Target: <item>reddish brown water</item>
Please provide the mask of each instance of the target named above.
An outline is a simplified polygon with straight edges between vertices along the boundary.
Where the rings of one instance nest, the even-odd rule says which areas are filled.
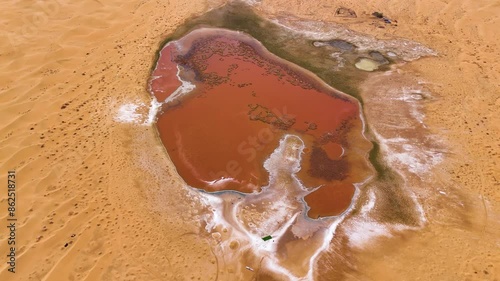
[[[173,45],[169,45],[164,48],[160,53],[160,57],[159,62],[154,70],[153,77],[150,83],[152,92],[153,91],[156,98],[159,102],[162,102],[176,90],[182,84],[177,77],[177,63],[174,62],[172,56]]]
[[[198,32],[171,43],[164,48],[153,75],[151,90],[159,101],[163,101],[181,85],[177,77],[177,65],[182,66],[181,77],[196,85],[196,89],[190,93],[165,104],[157,122],[160,137],[181,177],[191,186],[209,191],[234,190],[245,192],[257,191],[269,184],[269,175],[262,165],[278,145],[281,138],[286,134],[298,135],[304,142],[306,147],[303,155],[301,171],[297,175],[306,188],[323,186],[304,198],[310,208],[309,216],[313,218],[340,214],[349,206],[355,190],[352,183],[360,179],[356,175],[356,169],[366,169],[366,164],[356,165],[359,156],[350,156],[351,139],[355,142],[362,138],[358,103],[327,87],[310,74],[271,55],[253,39],[230,31],[216,33]]]

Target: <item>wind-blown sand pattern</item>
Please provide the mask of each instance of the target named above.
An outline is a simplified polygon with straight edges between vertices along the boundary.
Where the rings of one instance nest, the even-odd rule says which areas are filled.
[[[5,2],[1,11],[0,56],[0,99],[2,123],[0,127],[0,182],[6,182],[6,170],[16,169],[18,180],[17,274],[11,274],[3,260],[0,266],[0,280],[287,280],[286,273],[277,268],[256,267],[251,271],[239,266],[258,260],[254,254],[236,264],[228,262],[242,248],[265,252],[269,249],[233,241],[220,212],[224,201],[186,187],[166,153],[153,125],[159,104],[152,102],[147,84],[160,42],[186,20],[218,7],[223,2],[169,1],[83,1],[71,3],[65,1],[31,2]],[[392,167],[400,201],[423,214],[409,217],[410,224],[389,223],[391,213],[381,213],[380,209],[392,206],[379,195],[394,189],[387,185],[372,186],[358,199],[353,213],[336,226],[335,233],[326,251],[315,259],[316,280],[495,280],[499,278],[499,202],[500,156],[499,83],[499,7],[495,1],[395,1],[287,1],[250,1],[258,13],[298,32],[310,27],[308,36],[324,33],[335,26],[379,40],[412,40],[436,54],[407,63],[403,60],[384,69],[368,73],[360,88],[367,129],[380,144],[380,157]],[[369,14],[378,10],[398,23],[385,25]],[[356,12],[357,18],[334,17],[340,5]],[[0,194],[0,219],[6,222],[6,193]],[[5,229],[0,232],[0,254],[8,253]],[[311,41],[335,40],[336,34],[324,35]],[[235,237],[248,237],[242,230]],[[341,58],[335,66],[342,70]]]

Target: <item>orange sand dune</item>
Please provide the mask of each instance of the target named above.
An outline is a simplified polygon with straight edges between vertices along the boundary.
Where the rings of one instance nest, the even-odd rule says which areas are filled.
[[[219,258],[220,250],[229,256],[238,245],[236,240],[228,250],[218,247],[220,241],[229,237],[223,228],[207,234],[204,215],[209,205],[183,186],[148,117],[151,99],[146,85],[159,43],[186,19],[221,5],[223,1],[73,1],[49,1],[7,1],[0,12],[1,31],[0,36],[0,117],[0,182],[7,183],[7,171],[15,169],[17,186],[16,235],[16,274],[8,272],[7,192],[0,193],[0,280],[276,280],[269,273],[236,268]],[[438,55],[399,66],[391,74],[396,80],[375,74],[368,78],[364,87],[374,89],[371,96],[364,92],[366,120],[382,139],[394,139],[397,132],[386,126],[392,119],[377,112],[381,105],[394,110],[394,117],[411,118],[399,111],[403,105],[389,90],[403,80],[423,87],[417,91],[431,93],[431,98],[418,106],[425,116],[416,131],[404,131],[426,146],[427,139],[419,139],[417,133],[424,132],[442,141],[433,151],[443,154],[443,160],[431,169],[423,181],[408,172],[407,185],[413,186],[426,214],[424,229],[402,231],[364,243],[377,229],[373,224],[357,230],[350,240],[339,241],[318,262],[319,280],[498,280],[500,276],[500,148],[499,45],[500,7],[497,2],[484,0],[430,1],[322,1],[252,1],[259,12],[271,18],[297,19],[343,23],[350,29],[380,38],[407,38],[421,43],[437,51]],[[337,262],[335,253],[349,246],[352,250],[348,256],[349,268],[333,268]],[[378,10],[398,22],[387,27],[369,14]],[[403,165],[403,148],[387,142],[385,148],[402,157],[387,160]],[[335,17],[335,11],[341,6],[355,10],[357,18]],[[346,224],[342,231],[353,230]]]

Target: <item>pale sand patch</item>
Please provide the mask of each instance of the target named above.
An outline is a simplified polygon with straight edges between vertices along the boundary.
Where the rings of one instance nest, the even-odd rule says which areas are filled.
[[[127,103],[120,106],[116,115],[115,118],[116,121],[124,123],[137,123],[142,116],[140,113],[137,113],[137,109],[141,105],[132,103]]]

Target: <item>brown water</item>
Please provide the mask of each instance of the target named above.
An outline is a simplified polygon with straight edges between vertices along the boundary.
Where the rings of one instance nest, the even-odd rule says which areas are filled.
[[[269,184],[269,172],[263,167],[264,162],[278,146],[280,139],[287,134],[297,135],[305,144],[300,171],[297,176],[307,190],[313,191],[303,198],[310,208],[308,215],[313,218],[340,214],[349,207],[355,191],[353,184],[365,178],[368,168],[364,155],[365,151],[359,151],[355,142],[366,142],[363,135],[358,102],[328,87],[311,74],[270,54],[257,41],[238,33],[219,29],[193,32],[178,40],[170,43],[162,50],[151,84],[151,91],[159,101],[165,101],[157,123],[160,137],[180,176],[191,186],[209,191],[232,190],[243,192],[257,192]],[[178,66],[181,79],[188,85],[187,80],[197,88],[185,95],[179,95]]]

